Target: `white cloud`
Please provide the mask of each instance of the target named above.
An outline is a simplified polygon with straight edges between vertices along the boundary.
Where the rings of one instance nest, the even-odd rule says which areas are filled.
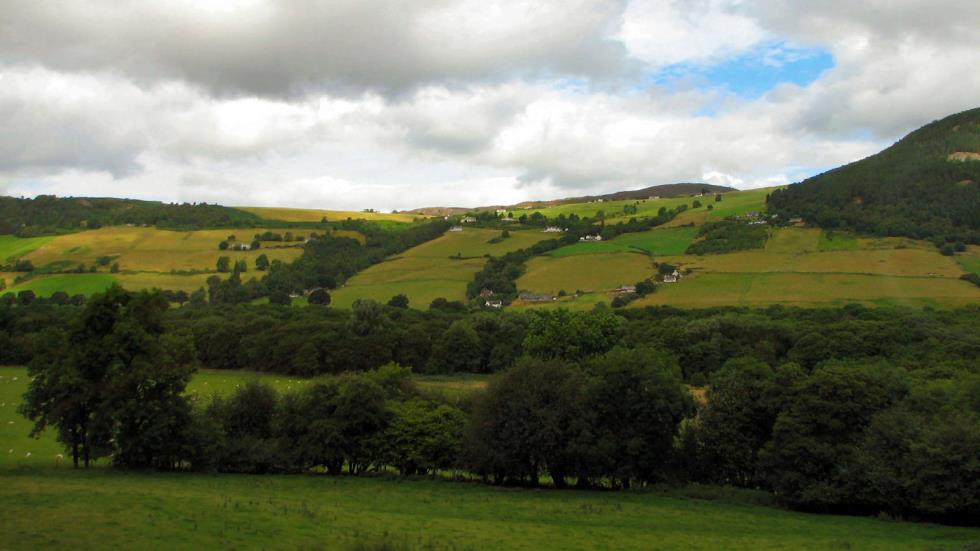
[[[766,39],[767,33],[754,19],[738,12],[741,2],[734,0],[641,0],[631,2],[624,15],[624,21],[618,36],[626,46],[630,54],[654,66],[661,66],[680,63],[703,63],[732,56],[748,49]]]
[[[925,7],[911,0],[875,0],[857,5],[828,1],[750,0],[517,2],[353,0],[285,4],[262,0],[232,0],[180,3],[76,1],[53,3],[0,1],[6,24],[0,26],[0,121],[0,193],[131,196],[157,199],[354,209],[505,203],[694,180],[744,187],[779,185],[872,153],[928,120],[975,106],[980,95],[980,11],[974,1],[946,0]],[[818,49],[832,52],[836,66],[805,87],[785,84],[752,101],[718,88],[650,85],[648,75],[675,63],[707,65],[749,53],[777,65]]]

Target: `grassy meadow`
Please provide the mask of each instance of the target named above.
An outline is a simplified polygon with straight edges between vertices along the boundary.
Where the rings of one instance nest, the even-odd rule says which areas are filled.
[[[373,299],[380,302],[386,302],[393,296],[400,293],[408,296],[411,307],[426,309],[434,298],[445,298],[451,300],[464,300],[467,285],[486,262],[485,254],[495,256],[525,247],[554,236],[535,230],[510,231],[511,237],[495,244],[487,242],[501,234],[499,230],[471,228],[467,227],[461,232],[451,232],[368,268],[348,280],[345,286],[332,292],[333,304],[338,307],[348,307],[357,299]]]
[[[727,305],[761,306],[778,303],[812,306],[848,303],[956,306],[980,302],[980,288],[959,279],[980,257],[971,250],[955,257],[945,257],[930,243],[903,238],[858,237],[847,233],[810,228],[783,228],[774,230],[764,249],[711,255],[654,254],[654,260],[674,265],[687,274],[679,283],[661,285],[656,293],[636,302],[632,306],[663,304],[685,307],[705,307]],[[602,292],[624,284],[630,284],[655,274],[650,259],[637,252],[610,252],[638,250],[676,252],[694,236],[695,227],[657,228],[640,234],[627,234],[605,242],[573,245],[530,260],[526,274],[518,281],[519,288],[539,292],[549,292],[583,290],[590,294],[557,304],[571,308],[591,308],[596,302],[612,300],[612,296]]]
[[[27,384],[25,368],[0,368],[0,549],[98,548],[103,549],[356,549],[360,548],[413,549],[783,549],[966,549],[980,539],[980,530],[864,518],[796,513],[777,508],[766,494],[705,487],[628,492],[593,492],[513,489],[442,480],[294,475],[168,474],[116,471],[99,464],[87,471],[71,469],[69,461],[55,459],[62,451],[49,432],[36,441],[25,437],[31,425],[14,411]],[[195,375],[189,393],[228,392],[250,377],[259,377],[283,391],[309,382],[276,375],[207,371]],[[471,393],[485,384],[485,378],[423,378],[419,386]]]
[[[623,234],[613,239],[599,242],[581,242],[552,251],[549,255],[557,257],[574,255],[622,252],[639,252],[651,254],[655,256],[666,255],[679,255],[683,254],[694,238],[698,230],[694,227],[678,227],[676,228],[655,229],[647,232]]]
[[[79,264],[92,265],[98,257],[109,256],[125,271],[154,272],[163,272],[213,269],[219,256],[228,256],[235,260],[245,259],[252,268],[256,257],[264,253],[270,260],[290,261],[301,255],[302,249],[294,244],[264,242],[262,249],[247,251],[221,251],[218,247],[219,243],[231,235],[236,235],[238,241],[250,243],[255,235],[267,230],[249,228],[189,231],[185,232],[126,226],[116,226],[59,236],[24,256],[39,268],[50,264],[63,263],[72,266]],[[309,234],[302,230],[296,230],[297,235]]]
[[[64,235],[28,239],[0,235],[0,253],[30,260],[42,273],[15,286],[14,278],[22,274],[4,274],[9,291],[33,290],[38,296],[47,296],[56,291],[64,291],[70,294],[92,294],[118,283],[130,289],[158,288],[191,292],[206,285],[206,279],[213,275],[218,257],[227,256],[233,261],[246,260],[250,270],[243,278],[262,276],[254,270],[255,258],[264,254],[270,260],[290,262],[303,253],[297,243],[263,242],[263,248],[250,251],[220,251],[217,244],[234,234],[239,242],[251,242],[256,234],[267,230],[248,228],[190,231],[186,232],[129,226],[114,226]],[[120,266],[120,273],[109,273],[109,266],[98,266],[99,273],[43,274],[44,270],[71,270],[80,264],[89,268],[101,257],[108,257]],[[363,241],[364,237],[357,232],[336,231],[336,235],[344,235]],[[296,235],[309,235],[305,230],[295,230]],[[282,234],[286,230],[271,230]]]
[[[582,291],[586,293],[601,293],[622,285],[630,285],[654,275],[655,271],[650,257],[636,252],[616,252],[612,253],[583,254],[564,256],[541,256],[531,259],[527,264],[527,270],[517,283],[519,289],[531,290],[535,292],[556,294],[561,290],[571,293]]]
[[[22,238],[11,235],[0,235],[0,262],[6,263],[9,260],[18,258],[44,245],[53,239],[55,236],[49,236],[29,238]]]

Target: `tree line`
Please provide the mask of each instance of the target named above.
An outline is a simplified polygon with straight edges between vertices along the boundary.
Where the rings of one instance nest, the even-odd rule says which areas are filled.
[[[44,328],[37,336],[23,413],[35,422],[35,432],[52,428],[78,465],[106,457],[117,467],[236,472],[320,472],[334,475],[393,470],[408,476],[455,470],[495,484],[628,488],[656,483],[710,483],[768,490],[788,507],[827,512],[870,514],[975,524],[980,516],[980,367],[977,363],[976,309],[953,312],[874,311],[851,307],[827,312],[771,310],[768,316],[742,311],[743,320],[712,338],[730,356],[709,373],[706,398],[694,399],[681,355],[653,335],[668,328],[656,322],[671,317],[671,311],[638,311],[630,320],[609,311],[529,315],[521,351],[473,399],[457,404],[413,386],[410,369],[388,361],[371,369],[319,378],[296,392],[279,393],[262,383],[250,383],[225,397],[193,398],[183,391],[198,362],[192,333],[169,324],[169,309],[160,293],[129,293],[116,287],[96,296],[65,325]],[[751,334],[766,318],[803,325],[820,319],[841,330],[879,323],[877,345],[904,349],[895,353],[838,357],[808,335],[801,353],[776,358]],[[692,313],[685,333],[711,331],[718,314]],[[933,336],[910,348],[904,338],[935,330],[954,334],[941,344]],[[904,334],[880,332],[894,315],[904,316]],[[351,319],[354,334],[363,333],[373,322]]]

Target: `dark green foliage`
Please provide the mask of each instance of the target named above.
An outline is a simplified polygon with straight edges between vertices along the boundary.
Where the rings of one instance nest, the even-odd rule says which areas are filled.
[[[194,353],[190,340],[175,335],[164,335],[163,315],[169,307],[161,293],[130,294],[115,285],[103,294],[96,294],[68,331],[52,327],[42,337],[42,346],[28,367],[32,380],[21,408],[22,413],[35,422],[34,434],[50,426],[56,427],[59,439],[70,452],[77,468],[80,459],[87,467],[91,459],[112,454],[114,463],[131,467],[175,468],[181,463],[190,408],[182,394],[193,369]]]
[[[976,375],[959,374],[950,379],[929,382],[913,388],[906,398],[891,408],[878,413],[867,427],[856,458],[863,481],[862,497],[893,516],[943,520],[961,523],[975,523],[980,516],[980,399],[980,378]]]
[[[975,285],[980,286],[980,274],[972,273],[968,273],[961,276],[960,279],[968,281],[975,284]]]
[[[459,409],[449,405],[416,397],[405,401],[389,401],[388,405],[390,422],[382,437],[383,445],[382,456],[385,463],[395,466],[404,475],[418,475],[431,473],[439,469],[448,469],[457,466],[467,422],[466,415]]]
[[[226,273],[230,271],[230,257],[222,256],[217,259],[216,266],[217,271],[222,273]]]
[[[34,270],[34,266],[30,260],[20,259],[15,262],[13,267],[13,271],[18,272],[30,272]]]
[[[309,304],[320,305],[329,305],[331,302],[331,296],[328,291],[322,288],[313,290],[309,295],[308,300]]]
[[[773,192],[769,199],[769,209],[783,220],[800,216],[810,223],[829,228],[841,227],[876,235],[905,236],[920,239],[956,240],[980,244],[980,162],[950,160],[948,155],[958,152],[980,152],[980,109],[972,109],[924,126],[878,154],[808,179],[797,185]]]
[[[665,479],[668,475],[668,466],[672,460],[673,442],[678,430],[679,422],[693,412],[693,401],[681,381],[681,371],[674,356],[667,353],[647,348],[616,348],[585,363],[586,368],[595,378],[589,389],[586,409],[594,420],[592,434],[595,439],[591,453],[591,464],[587,471],[592,479],[611,477],[620,487],[629,487],[631,481],[652,482]]]
[[[270,265],[269,258],[264,254],[260,254],[255,260],[255,265],[256,269],[260,271],[264,271],[268,269]]]
[[[103,226],[129,224],[158,226],[162,228],[188,230],[208,228],[258,225],[263,221],[256,215],[236,209],[203,203],[197,204],[169,204],[147,201],[106,198],[60,198],[43,194],[33,199],[25,199],[0,196],[0,234],[15,234],[24,237],[61,233],[86,229],[95,229]]]
[[[731,359],[712,377],[706,405],[694,423],[688,429],[696,447],[685,450],[687,456],[696,467],[689,475],[697,481],[756,488],[765,481],[757,454],[771,437],[776,416],[784,404],[786,394],[795,386],[795,382],[806,375],[791,363],[778,368],[779,374],[763,362],[752,358]]]
[[[552,311],[534,311],[529,314],[529,322],[527,334],[524,340],[524,351],[531,355],[542,358],[560,358],[570,360],[579,360],[608,351],[618,342],[622,329],[622,319],[612,313],[599,311],[585,312],[572,312],[562,309]]]
[[[559,360],[525,359],[493,381],[486,392],[478,401],[473,415],[472,430],[468,446],[468,461],[478,474],[497,483],[538,485],[541,474],[548,473],[557,487],[564,487],[567,477],[580,471],[581,450],[588,428],[585,418],[585,378],[582,372]]]
[[[698,235],[700,239],[691,244],[686,251],[687,254],[713,254],[761,248],[768,238],[768,226],[760,224],[756,225],[730,220],[706,223],[700,229]]]
[[[387,304],[392,307],[403,309],[407,309],[409,306],[409,300],[407,296],[403,294],[397,294],[390,299]]]
[[[819,368],[793,392],[793,397],[777,417],[772,432],[772,438],[761,452],[761,461],[769,482],[783,500],[794,506],[818,510],[844,510],[856,512],[869,511],[871,504],[862,501],[862,480],[851,472],[858,468],[858,448],[864,431],[876,413],[893,405],[908,392],[908,383],[900,371],[885,365],[863,364],[836,364]]]

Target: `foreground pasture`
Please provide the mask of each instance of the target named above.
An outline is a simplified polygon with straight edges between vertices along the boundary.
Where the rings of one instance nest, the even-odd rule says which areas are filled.
[[[511,489],[442,480],[298,475],[167,474],[122,472],[98,464],[90,470],[72,470],[67,461],[55,459],[62,451],[49,432],[37,440],[25,438],[30,425],[14,412],[27,383],[25,368],[0,368],[0,447],[0,549],[94,548],[105,549],[247,548],[308,549],[680,549],[966,549],[980,538],[980,530],[852,517],[810,515],[778,509],[764,493],[707,487],[620,493]],[[255,376],[282,390],[295,389],[310,382],[278,375],[217,371],[197,373],[187,391],[192,394],[226,393]],[[421,378],[420,387],[458,396],[469,395],[485,386],[485,376]]]
[[[760,494],[709,489],[669,490],[650,493],[622,493],[505,489],[473,484],[423,480],[393,480],[350,477],[125,473],[99,468],[84,473],[65,469],[26,468],[4,473],[0,494],[0,531],[5,549],[85,548],[156,549],[272,549],[625,549],[966,549],[980,537],[980,530],[847,517],[812,515],[785,511],[769,505]]]

